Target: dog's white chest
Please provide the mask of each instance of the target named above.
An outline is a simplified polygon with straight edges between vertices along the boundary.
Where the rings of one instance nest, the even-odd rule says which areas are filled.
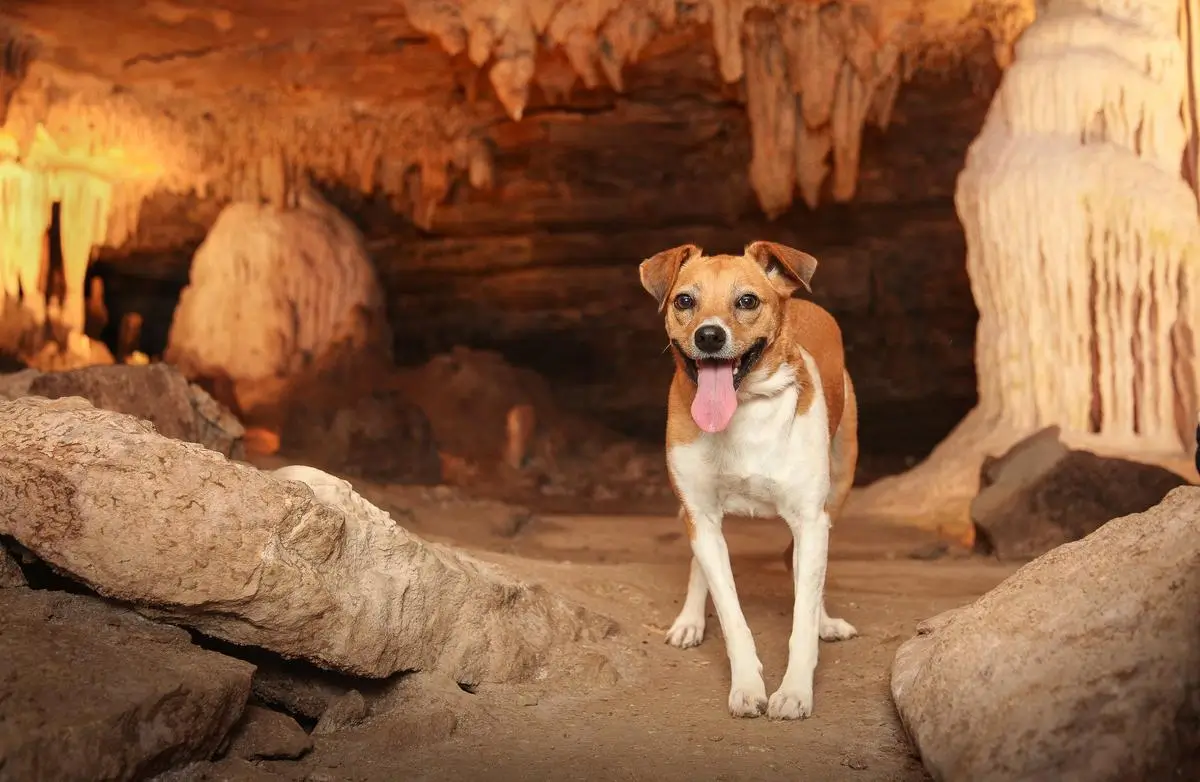
[[[828,488],[828,439],[824,400],[818,391],[810,408],[797,416],[798,390],[791,373],[782,370],[764,382],[776,385],[770,396],[753,396],[740,403],[726,431],[712,435],[703,435],[691,443],[672,447],[668,454],[668,462],[678,489],[689,505],[712,513],[757,516],[782,515],[793,500],[813,492],[826,492]]]

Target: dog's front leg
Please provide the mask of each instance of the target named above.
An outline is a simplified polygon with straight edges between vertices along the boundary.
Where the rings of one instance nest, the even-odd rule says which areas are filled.
[[[708,582],[697,560],[694,555],[690,562],[688,585],[683,606],[667,633],[666,642],[680,649],[685,649],[699,645],[704,637],[706,621],[706,607],[708,596]]]
[[[722,533],[722,516],[718,514],[696,514],[689,509],[692,525],[692,545],[693,553],[707,583],[724,636],[731,669],[731,687],[728,704],[731,715],[739,717],[756,717],[761,715],[767,706],[767,700],[761,665],[752,635],[741,608],[736,590],[727,546]]]
[[[794,515],[789,514],[784,517],[792,531],[794,540],[793,559],[794,599],[793,624],[789,642],[788,664],[780,688],[771,695],[767,712],[770,719],[796,719],[810,716],[813,709],[813,680],[818,658],[819,638],[829,540],[830,517],[821,506]]]

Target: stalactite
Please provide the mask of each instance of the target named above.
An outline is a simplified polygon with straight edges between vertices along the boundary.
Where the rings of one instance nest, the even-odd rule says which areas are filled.
[[[1052,0],[1016,44],[1013,59],[958,181],[956,203],[968,240],[968,270],[980,315],[976,352],[980,405],[928,461],[910,473],[872,486],[862,497],[864,506],[912,515],[934,502],[970,498],[977,480],[978,458],[1046,425],[1060,425],[1066,437],[1132,452],[1179,455],[1191,450],[1200,368],[1193,346],[1200,327],[1200,227],[1196,197],[1181,174],[1188,137],[1183,120],[1188,99],[1189,58],[1177,32],[1178,0],[1145,1],[1133,9],[1119,0],[1102,0],[1087,10],[1071,2]]]
[[[16,90],[24,80],[37,48],[36,42],[30,37],[0,26],[0,127],[3,127],[6,121],[8,106]]]
[[[907,77],[901,56],[906,50],[934,44],[953,51],[972,3],[921,4],[913,0],[816,4],[763,0],[537,0],[499,4],[483,0],[450,3],[437,0],[404,0],[411,23],[437,39],[451,55],[465,50],[474,65],[486,69],[499,101],[513,120],[523,116],[531,83],[539,83],[538,62],[553,62],[550,68],[561,69],[560,59],[538,56],[537,47],[562,56],[573,72],[551,74],[544,83],[551,100],[560,99],[576,78],[589,89],[606,83],[618,92],[624,89],[623,67],[636,61],[656,32],[683,24],[709,24],[721,76],[727,83],[745,79],[754,150],[750,177],[764,212],[774,217],[791,207],[797,188],[808,205],[815,207],[831,174],[828,196],[841,203],[855,196],[863,125],[869,120],[886,127],[902,80]],[[973,29],[995,26],[998,57],[1015,31],[1013,19],[1027,20],[1033,2],[1002,3],[1004,12],[966,24]]]
[[[26,315],[32,324],[39,325],[45,321],[45,292],[40,282],[43,253],[43,241],[51,219],[51,203],[45,178],[34,174],[11,160],[0,160],[0,271],[3,275],[5,308],[1,315],[8,319],[16,315]],[[19,305],[20,313],[13,312]]]
[[[88,362],[94,351],[83,335],[86,322],[86,272],[95,248],[105,245],[120,245],[136,232],[141,200],[158,181],[162,170],[142,156],[112,145],[109,133],[120,120],[86,108],[73,98],[39,117],[32,111],[41,105],[18,90],[0,136],[0,278],[4,292],[0,349],[28,359],[41,348],[44,324],[49,321],[55,334],[66,339],[67,354],[57,353],[56,361],[72,362],[68,354],[78,354],[78,361]],[[47,235],[55,203],[59,206],[59,240],[63,263],[63,299],[48,295]],[[123,127],[126,136],[137,142],[140,136]]]
[[[797,100],[787,79],[786,53],[772,14],[752,13],[745,26],[745,38],[749,55],[745,64],[747,107],[751,119],[752,147],[750,178],[764,212],[772,219],[790,208],[795,190],[797,172],[793,163],[796,159],[797,129]]]
[[[48,177],[52,199],[60,204],[60,235],[65,283],[61,325],[71,333],[82,333],[86,315],[86,303],[85,288],[86,274],[93,249],[106,243],[112,200],[112,183],[87,174],[72,172],[55,172]]]
[[[485,70],[503,108],[514,119],[523,115],[531,83],[541,84],[545,93],[563,100],[576,80],[586,86],[624,89],[624,67],[637,61],[654,37],[675,27],[709,25],[722,79],[733,82],[746,77],[756,162],[753,177],[764,210],[775,215],[789,207],[797,191],[813,207],[826,193],[841,201],[853,196],[863,121],[885,125],[902,78],[901,54],[961,25],[970,4],[948,4],[934,23],[911,24],[931,11],[912,0],[815,5],[771,0],[526,0],[499,4],[486,0],[402,0],[409,20],[452,54],[463,53]],[[254,114],[227,116],[198,104],[183,111],[166,96],[118,94],[100,80],[68,73],[22,54],[20,65],[24,78],[12,99],[6,131],[23,146],[38,128],[62,144],[72,162],[110,183],[107,243],[135,237],[141,199],[154,190],[288,206],[303,172],[368,192],[383,191],[412,209],[416,222],[427,228],[455,178],[465,176],[473,187],[493,186],[491,154],[480,131],[494,121],[494,110],[449,98],[443,106],[403,104],[370,110],[354,103],[299,105],[287,95],[267,99]],[[765,165],[777,151],[790,163]],[[1027,0],[1005,0],[1004,8]],[[5,76],[4,90],[16,82]]]

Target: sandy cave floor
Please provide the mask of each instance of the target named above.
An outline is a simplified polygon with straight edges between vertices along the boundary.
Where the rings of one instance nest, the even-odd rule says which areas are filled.
[[[917,559],[930,545],[923,533],[843,519],[834,529],[828,587],[830,612],[855,624],[862,635],[848,642],[823,644],[817,677],[815,714],[810,720],[785,723],[731,718],[726,711],[728,672],[722,640],[710,601],[708,631],[701,647],[683,651],[665,645],[663,635],[682,602],[690,551],[674,516],[542,516],[508,539],[469,524],[455,525],[452,538],[415,528],[425,538],[454,544],[619,621],[622,631],[586,657],[571,680],[538,682],[518,687],[480,686],[468,694],[451,681],[422,673],[404,678],[375,702],[372,717],[362,726],[318,740],[315,749],[299,762],[264,762],[260,771],[316,782],[340,780],[838,780],[928,780],[903,735],[888,694],[888,673],[896,646],[911,636],[918,621],[981,596],[1016,568],[979,558]],[[741,598],[762,658],[768,693],[776,687],[785,668],[792,591],[781,556],[789,537],[779,521],[730,519],[727,534]]]

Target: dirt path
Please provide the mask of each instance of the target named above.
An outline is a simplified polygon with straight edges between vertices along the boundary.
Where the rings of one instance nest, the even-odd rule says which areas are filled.
[[[975,559],[914,560],[910,554],[928,542],[912,533],[844,521],[835,530],[828,584],[830,612],[856,624],[862,636],[849,642],[822,645],[813,718],[791,723],[732,719],[725,710],[729,671],[711,603],[706,640],[700,647],[680,652],[661,640],[682,599],[690,553],[673,517],[575,517],[536,520],[514,538],[500,539],[483,533],[469,540],[458,527],[453,542],[618,620],[623,632],[581,663],[566,681],[546,681],[519,688],[481,686],[472,693],[429,675],[406,676],[374,705],[374,716],[360,728],[323,739],[303,762],[275,767],[314,780],[684,780],[926,780],[902,735],[888,695],[888,672],[894,651],[920,620],[971,600],[1002,580],[1013,568]],[[727,531],[743,606],[756,637],[769,693],[782,677],[790,628],[790,585],[780,556],[789,538],[780,522],[730,520]]]

